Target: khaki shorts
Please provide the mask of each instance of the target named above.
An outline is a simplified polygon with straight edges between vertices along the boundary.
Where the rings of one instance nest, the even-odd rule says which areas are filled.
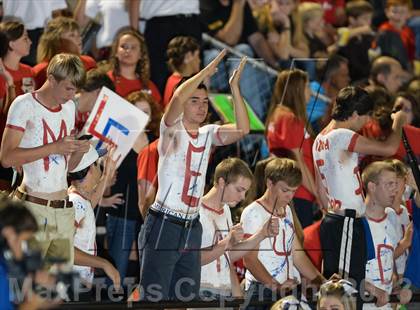
[[[47,260],[57,258],[66,260],[68,266],[72,266],[74,261],[74,241],[75,225],[74,227],[75,215],[74,208],[54,208],[26,201],[24,201],[26,206],[34,216],[38,224],[38,230],[30,244],[31,247],[35,247],[41,251],[41,255],[46,261],[45,268],[49,268],[52,264]]]

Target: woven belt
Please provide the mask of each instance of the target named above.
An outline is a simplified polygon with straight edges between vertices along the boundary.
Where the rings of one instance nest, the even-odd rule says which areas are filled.
[[[70,208],[73,206],[72,202],[68,200],[68,197],[64,200],[48,200],[29,195],[20,191],[17,189],[15,192],[14,196],[21,200],[30,202],[54,208]]]
[[[148,212],[152,215],[154,216],[163,218],[169,222],[176,224],[183,227],[188,228],[193,226],[199,221],[199,217],[194,218],[196,219],[190,220],[186,220],[169,215],[162,212],[156,211],[150,208],[149,208]]]

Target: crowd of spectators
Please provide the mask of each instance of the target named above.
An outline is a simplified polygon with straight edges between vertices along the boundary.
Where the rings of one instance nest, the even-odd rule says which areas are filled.
[[[317,308],[330,310],[336,302],[343,309],[391,309],[390,294],[399,294],[401,304],[408,303],[407,290],[420,291],[418,251],[420,244],[420,198],[402,138],[403,134],[416,157],[420,157],[420,1],[413,0],[17,0],[3,0],[0,27],[0,189],[10,193],[10,201],[4,200],[4,220],[0,215],[0,239],[13,248],[8,227],[13,227],[14,234],[31,233],[30,245],[38,248],[45,262],[44,269],[55,270],[54,259],[60,259],[80,274],[87,293],[77,298],[95,300],[95,279],[102,277],[126,298],[146,300],[175,299],[192,294],[197,298],[256,297],[277,301],[274,310],[293,305],[306,309],[313,300],[296,288],[310,282],[320,291]],[[148,115],[149,121],[119,166],[112,145],[96,150],[82,133],[102,86],[108,88]],[[10,267],[0,254],[0,309],[12,309],[12,304],[36,308],[49,302],[41,297],[33,303],[13,297],[4,278]],[[235,122],[229,125],[212,94],[229,94]],[[23,206],[31,212],[22,216],[37,223],[38,229],[21,227],[7,214]],[[248,109],[265,125],[265,131],[251,132]],[[98,225],[106,228],[105,238],[97,234]],[[221,44],[203,40],[204,32]],[[365,302],[365,293],[376,298],[374,302]],[[280,299],[293,290],[294,296]],[[183,278],[191,280],[178,286]],[[153,286],[160,286],[157,296]]]

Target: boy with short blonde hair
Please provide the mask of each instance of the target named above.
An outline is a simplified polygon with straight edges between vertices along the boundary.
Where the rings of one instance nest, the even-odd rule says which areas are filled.
[[[24,176],[21,185],[14,191],[14,198],[24,201],[37,220],[40,228],[36,236],[41,248],[42,255],[49,257],[60,257],[67,260],[71,265],[73,261],[74,211],[68,198],[67,172],[76,167],[83,155],[89,148],[89,142],[74,139],[75,105],[73,101],[77,88],[83,84],[85,76],[83,65],[77,56],[68,54],[57,54],[51,61],[47,69],[48,79],[41,88],[34,92],[25,94],[16,98],[10,108],[4,133],[0,152],[1,162],[4,167],[22,167]]]

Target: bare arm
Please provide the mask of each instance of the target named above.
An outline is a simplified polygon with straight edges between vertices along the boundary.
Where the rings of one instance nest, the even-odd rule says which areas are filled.
[[[283,60],[287,60],[289,57],[289,50],[288,46],[289,41],[289,37],[286,32],[287,31],[282,32],[281,34],[276,31],[270,31],[267,35],[267,41],[271,49],[277,58]]]
[[[388,138],[384,141],[379,141],[361,136],[359,136],[356,142],[354,149],[355,152],[370,155],[375,155],[388,157],[394,155],[398,149],[401,142],[402,128],[406,121],[406,117],[404,112],[400,111],[395,114],[393,123],[392,128],[392,132]]]
[[[6,83],[6,96],[1,106],[1,111],[0,113],[4,113],[2,114],[7,115],[10,105],[16,97],[16,94],[14,82],[12,75],[10,73],[5,67],[2,59],[0,57],[0,75],[5,79]]]
[[[77,166],[82,159],[85,153],[89,150],[90,146],[90,145],[89,141],[85,140],[74,140],[77,141],[78,147],[78,148],[75,152],[71,153],[68,163],[68,171],[70,171],[77,167]],[[73,136],[70,137],[74,138]]]
[[[290,56],[294,58],[304,58],[309,57],[309,48],[303,43],[301,42],[293,46],[293,43],[290,44],[289,49]],[[289,32],[288,30],[287,32]]]
[[[149,182],[149,181],[140,179],[142,180],[138,180],[138,205],[141,216],[142,215],[143,219],[146,217],[149,206],[152,204],[155,198],[157,190],[154,185]]]
[[[258,249],[260,242],[267,238],[277,236],[279,232],[279,225],[278,218],[270,218],[258,231],[244,241],[234,244],[232,248],[227,250],[229,250],[229,256],[232,262],[234,262],[239,259],[243,257],[250,251]]]
[[[0,154],[1,159],[1,163],[5,168],[9,168],[13,166],[20,166],[27,163],[46,157],[53,153],[55,149],[54,145],[50,143],[39,147],[28,149],[20,148],[18,147],[22,138],[24,133],[18,130],[9,128],[6,127],[3,136],[1,149]]]
[[[103,197],[105,190],[108,184],[110,179],[112,179],[115,173],[116,169],[116,165],[119,159],[113,160],[113,158],[115,151],[115,147],[109,148],[108,152],[104,161],[104,166],[102,175],[98,183],[94,189],[91,198],[91,204],[94,209]]]
[[[293,41],[290,29],[290,22],[288,18],[284,18],[283,25],[284,23],[284,30],[280,34],[276,34],[280,37],[277,40],[277,45],[276,47],[278,56],[282,59],[288,59],[289,57],[298,58],[304,58],[309,57],[309,48],[305,43],[301,42],[295,46],[293,43]]]
[[[258,256],[258,250],[254,250],[256,251],[251,251],[247,254],[244,257],[244,263],[245,267],[249,270],[256,279],[259,283],[260,282],[268,287],[275,289],[279,286],[279,284],[269,273],[261,262],[259,261]]]
[[[317,187],[316,186],[315,182],[314,177],[310,171],[309,170],[305,162],[304,161],[302,153],[300,149],[292,149],[292,153],[293,153],[295,158],[302,173],[303,178],[302,179],[302,185],[308,190],[316,197],[318,197]]]
[[[239,82],[241,75],[247,60],[245,56],[241,61],[237,69],[233,72],[232,76],[229,81],[231,86],[232,93],[235,112],[235,117],[236,123],[223,125],[219,129],[219,135],[221,139],[224,144],[230,144],[235,142],[239,140],[244,136],[249,133],[250,127],[248,115],[247,110],[240,91]]]
[[[129,2],[128,9],[130,26],[135,29],[138,30],[139,26],[139,22],[140,12],[139,10],[140,6],[140,1],[142,0],[129,0]]]
[[[315,167],[315,182],[316,184],[319,201],[319,202],[324,209],[327,210],[328,206],[328,199],[326,190],[322,182],[320,174],[317,167],[316,169]]]
[[[254,33],[248,37],[248,41],[249,43],[255,51],[258,56],[262,58],[268,64],[273,67],[277,67],[277,62],[275,56],[268,43],[264,36],[260,32],[256,32]]]
[[[220,241],[216,244],[210,247],[201,249],[201,266],[206,265],[219,258],[224,254],[228,243],[229,243],[229,238],[227,237]]]
[[[371,283],[367,281],[365,281],[365,287],[366,291],[377,298],[376,306],[381,307],[387,304],[389,300],[389,294],[385,291],[375,286]]]
[[[76,7],[74,11],[74,18],[81,28],[84,28],[89,23],[90,19],[85,13],[86,9],[86,4],[87,0],[78,0]]]
[[[301,274],[306,278],[312,281],[312,280],[319,279],[325,280],[323,276],[320,273],[314,266],[310,260],[307,256],[303,248],[298,239],[299,238],[294,238],[293,243],[293,260],[294,264],[300,273]]]
[[[89,254],[82,251],[76,247],[74,247],[74,264],[77,265],[103,269],[106,274],[110,277],[113,282],[116,289],[120,288],[121,281],[119,273],[112,264],[108,261],[101,257]]]
[[[405,232],[403,237],[398,244],[394,252],[394,259],[398,258],[400,256],[411,246],[413,231],[412,223],[411,222],[408,226],[406,231]]]
[[[243,240],[243,231],[242,224],[236,224],[230,229],[229,234],[225,238],[209,249],[204,251],[202,255],[202,266],[204,261],[207,264],[223,255],[226,251],[227,252],[232,263],[243,257],[250,251],[257,249],[261,241],[268,237],[272,237],[278,235],[278,218],[270,218],[257,232],[245,240]]]
[[[15,85],[13,84],[9,84],[9,81],[7,84],[7,89],[6,96],[3,102],[2,103],[2,113],[5,115],[7,115],[9,108],[11,104],[16,97]]]
[[[243,298],[243,292],[241,288],[241,286],[239,282],[238,276],[236,272],[235,266],[232,263],[230,266],[230,272],[231,288],[232,296],[238,298]]]
[[[216,33],[215,37],[220,40],[231,46],[236,45],[239,41],[242,33],[243,27],[244,8],[245,4],[245,0],[233,0],[231,12],[228,20],[224,27]]]
[[[172,97],[169,103],[166,111],[163,116],[165,124],[172,126],[176,120],[183,111],[184,104],[197,88],[204,80],[206,78],[211,76],[217,70],[217,66],[225,55],[227,51],[223,50],[216,58],[203,69],[195,75],[183,83],[177,88]]]
[[[258,251],[250,251],[244,258],[244,263],[246,268],[250,271],[257,281],[262,283],[267,287],[274,291],[277,291],[291,289],[296,286],[296,281],[292,279],[289,279],[280,284],[280,283],[273,278],[266,269],[263,264],[259,261],[258,256]]]

